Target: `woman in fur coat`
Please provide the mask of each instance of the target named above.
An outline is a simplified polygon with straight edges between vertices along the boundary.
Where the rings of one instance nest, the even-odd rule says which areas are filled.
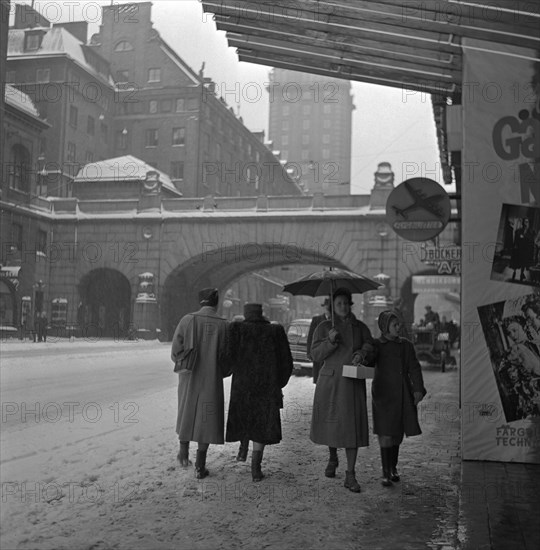
[[[241,445],[237,460],[246,461],[249,441],[253,441],[252,466],[253,481],[260,481],[264,476],[261,470],[262,455],[265,445],[278,444],[282,438],[280,410],[283,406],[282,388],[287,384],[293,370],[293,361],[285,331],[281,325],[272,324],[262,316],[262,304],[245,304],[244,309],[245,321],[231,323],[228,328],[227,341],[227,358],[232,371],[231,393],[226,432],[226,441],[240,441]]]

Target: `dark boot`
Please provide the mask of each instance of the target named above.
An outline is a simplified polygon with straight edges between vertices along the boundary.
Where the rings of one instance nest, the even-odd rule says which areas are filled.
[[[393,484],[391,480],[391,473],[393,449],[392,447],[382,447],[380,448],[382,467],[382,475],[381,484],[384,486],[392,486]]]
[[[180,441],[180,449],[178,454],[177,459],[179,463],[182,468],[187,468],[192,464],[189,458],[189,442]]]
[[[261,470],[261,466],[263,454],[263,451],[252,451],[252,464],[251,462],[252,477],[253,481],[256,482],[261,481],[265,477]]]
[[[237,461],[245,462],[247,459],[248,450],[249,446],[249,439],[244,439],[242,440],[241,440],[239,449],[238,454],[236,458]]]
[[[352,471],[346,471],[346,475],[344,485],[344,487],[348,488],[351,491],[356,493],[360,493],[361,492],[361,488],[355,477],[355,472],[354,470]]]
[[[329,461],[325,469],[325,476],[330,478],[334,478],[336,470],[339,464],[337,452],[337,448],[329,447],[330,456],[329,457]]]
[[[400,481],[400,477],[397,470],[397,465],[399,453],[399,445],[396,445],[392,447],[392,453],[391,472],[390,470],[391,475],[390,478],[392,482],[398,482]]]
[[[206,468],[206,462],[207,450],[201,451],[203,450],[197,450],[196,460],[195,465],[195,477],[198,479],[202,479],[208,476],[210,472]]]

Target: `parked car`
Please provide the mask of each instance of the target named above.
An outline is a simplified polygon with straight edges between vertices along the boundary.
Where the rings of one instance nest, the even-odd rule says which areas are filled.
[[[307,356],[307,338],[312,319],[296,319],[291,322],[287,329],[287,336],[293,359],[294,371],[295,374],[302,374],[311,375],[312,369],[312,363]]]

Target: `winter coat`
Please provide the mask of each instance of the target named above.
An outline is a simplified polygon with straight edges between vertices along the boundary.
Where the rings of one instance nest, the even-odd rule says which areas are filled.
[[[194,346],[197,350],[197,363],[192,371],[183,370],[179,372],[178,399],[178,410],[176,431],[181,441],[195,441],[201,443],[224,444],[224,405],[223,374],[227,370],[224,356],[227,321],[216,314],[214,307],[204,306],[194,314],[188,314],[180,320],[173,337],[171,357],[174,362],[186,348]],[[197,339],[193,339],[193,323],[196,324]]]
[[[376,349],[375,370],[372,387],[373,430],[375,434],[389,436],[410,436],[422,434],[418,421],[417,408],[414,404],[413,392],[426,393],[420,364],[417,359],[414,347],[411,341],[403,338],[393,341],[382,336],[375,340]]]
[[[315,390],[312,417],[310,438],[315,443],[338,448],[358,448],[369,444],[368,418],[366,400],[366,385],[365,380],[342,377],[342,368],[344,364],[352,364],[353,353],[360,350],[364,352],[368,361],[373,358],[373,339],[368,327],[351,314],[345,319],[335,317],[335,328],[340,332],[340,343],[332,344],[328,338],[328,333],[332,327],[332,321],[324,321],[316,328],[311,353],[314,360],[324,362],[319,374]]]
[[[319,373],[322,366],[322,362],[312,360],[311,353],[311,349],[313,341],[313,337],[316,329],[319,324],[328,319],[326,315],[327,314],[323,314],[312,317],[312,319],[308,333],[307,340],[307,354],[308,358],[313,361],[312,369],[313,383],[316,383],[318,378]]]
[[[236,441],[247,439],[264,444],[276,444],[282,440],[280,409],[283,405],[282,389],[287,383],[293,370],[293,362],[286,334],[282,326],[273,324],[262,318],[257,318],[229,324],[227,338],[227,359],[233,373],[226,433],[226,441]]]

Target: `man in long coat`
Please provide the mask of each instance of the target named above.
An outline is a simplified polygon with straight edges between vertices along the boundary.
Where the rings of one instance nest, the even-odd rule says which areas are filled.
[[[293,369],[293,361],[285,331],[281,325],[271,323],[262,316],[262,304],[245,304],[244,309],[245,321],[230,324],[228,330],[227,356],[233,373],[226,436],[226,441],[253,441],[252,466],[252,481],[260,481],[264,476],[261,470],[264,445],[280,443],[282,437],[280,411],[283,405],[281,389],[287,384]]]
[[[180,443],[180,451],[177,457],[182,467],[189,467],[189,441],[197,441],[198,447],[195,468],[196,479],[201,479],[207,476],[209,472],[206,468],[206,457],[209,444],[224,444],[224,402],[223,379],[227,369],[224,355],[227,321],[217,315],[217,307],[219,298],[218,289],[207,288],[199,291],[199,299],[201,307],[197,312],[186,315],[180,320],[173,337],[171,357],[175,364],[175,371],[179,375],[178,394],[178,410],[176,428]],[[180,361],[190,350],[197,355],[192,371],[182,368]]]

